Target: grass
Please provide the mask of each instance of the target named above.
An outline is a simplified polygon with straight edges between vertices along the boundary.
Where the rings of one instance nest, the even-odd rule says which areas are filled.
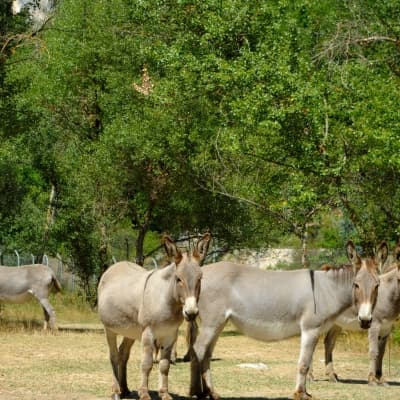
[[[56,311],[57,324],[82,323],[100,323],[96,311],[91,308],[80,293],[62,292],[64,293],[51,293],[49,299],[50,303]],[[42,327],[44,319],[42,308],[37,301],[32,300],[26,303],[20,304],[2,304],[0,313],[1,327],[3,330],[7,327],[10,329],[24,327],[28,329]]]
[[[62,331],[56,334],[43,332],[41,328],[42,314],[39,306],[36,310],[33,304],[5,305],[0,323],[0,400],[96,400],[109,399],[112,381],[106,342],[103,333]],[[291,398],[295,386],[296,368],[299,349],[299,338],[270,343],[261,343],[238,334],[229,324],[217,343],[212,364],[213,380],[217,390],[223,398],[233,400],[237,399],[252,400],[285,400]],[[318,345],[314,358],[314,375],[317,380],[308,384],[308,391],[318,400],[348,399],[363,400],[367,397],[379,400],[397,400],[400,396],[400,348],[392,342],[384,361],[384,374],[392,385],[388,387],[369,387],[366,382],[368,372],[367,335],[351,334],[342,334],[334,353],[336,369],[343,381],[336,384],[327,383],[324,372],[322,343]],[[60,294],[51,299],[60,323],[98,323],[97,314],[78,298],[74,300],[70,295]],[[189,381],[189,364],[178,363],[170,369],[170,390],[176,399],[187,396]],[[128,381],[132,390],[138,389],[139,381],[139,371],[140,345],[135,343],[129,363]],[[267,369],[241,368],[241,363],[264,363]],[[155,367],[151,375],[150,388],[156,391],[158,378]],[[180,338],[178,345],[179,356],[185,352],[184,340]],[[23,321],[28,315],[32,320]]]

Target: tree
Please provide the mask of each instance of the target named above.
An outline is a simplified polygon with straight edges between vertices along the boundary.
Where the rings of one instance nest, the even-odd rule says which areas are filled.
[[[398,230],[399,215],[396,208],[398,167],[398,139],[397,53],[392,40],[370,40],[377,37],[396,38],[396,4],[385,0],[384,8],[391,19],[386,31],[367,36],[354,35],[353,15],[362,15],[363,27],[381,29],[378,7],[369,2],[363,11],[358,3],[344,7],[342,2],[244,2],[233,0],[199,2],[181,1],[86,0],[80,1],[65,0],[58,3],[54,14],[28,41],[18,42],[18,50],[8,57],[5,84],[14,89],[8,103],[14,108],[12,125],[13,140],[3,151],[11,160],[12,146],[24,150],[24,164],[14,171],[15,181],[23,177],[24,191],[13,198],[16,205],[20,197],[37,207],[33,215],[40,215],[42,248],[57,249],[72,257],[75,267],[88,283],[93,273],[98,274],[110,262],[109,245],[115,232],[128,221],[136,235],[136,259],[141,264],[147,251],[145,239],[149,231],[167,230],[176,234],[208,228],[231,243],[270,243],[286,233],[295,234],[303,243],[305,265],[309,230],[318,224],[321,214],[341,207],[356,229],[367,252],[378,238]],[[336,41],[345,26],[350,28],[350,42]],[[32,208],[17,211],[10,220],[13,224]],[[41,200],[35,203],[33,193]]]
[[[1,237],[0,244],[3,249],[18,249],[23,248],[36,254],[43,238],[43,205],[44,199],[41,191],[44,183],[41,176],[31,163],[32,159],[30,151],[24,145],[24,141],[20,135],[26,127],[19,117],[13,97],[21,87],[8,81],[7,76],[10,66],[13,62],[13,54],[25,43],[30,42],[32,38],[27,20],[27,15],[23,13],[18,16],[13,16],[11,10],[11,1],[3,1],[0,5],[0,137],[0,227]]]
[[[391,1],[385,1],[378,6],[373,2],[353,2],[346,5],[343,10],[344,16],[320,44],[317,58],[325,70],[328,84],[326,100],[329,104],[330,136],[328,155],[331,165],[336,165],[337,174],[337,192],[346,213],[358,231],[364,250],[372,254],[376,242],[385,238],[395,241],[399,233],[400,216],[396,205],[399,194],[396,183],[400,172],[397,154],[399,147],[399,125],[397,116],[399,83],[398,10],[398,3]]]
[[[373,3],[352,5],[343,10],[341,3],[330,2],[311,5],[306,2],[291,4],[282,1],[278,6],[253,3],[254,9],[249,5],[235,8],[235,26],[229,15],[229,8],[225,8],[217,24],[220,37],[231,37],[226,46],[222,41],[218,42],[218,56],[206,79],[212,83],[218,94],[219,108],[226,124],[219,134],[218,151],[221,156],[220,168],[214,168],[214,184],[228,196],[255,204],[267,214],[284,229],[298,234],[304,240],[307,236],[307,228],[319,211],[341,206],[357,229],[364,251],[371,253],[376,242],[388,236],[393,239],[398,233],[397,210],[392,200],[398,197],[394,182],[398,176],[397,160],[398,136],[397,129],[398,89],[397,77],[392,75],[396,64],[398,47],[393,46],[396,42],[397,32],[396,5],[392,2],[385,2],[384,12]],[[387,31],[350,39],[350,43],[339,43],[338,49],[350,49],[349,53],[331,52],[333,34],[360,9],[368,19],[362,28],[381,27],[382,13],[388,12],[392,19],[388,25],[393,28],[389,36]],[[386,47],[374,53],[370,47],[381,43]],[[236,38],[236,53],[229,52],[232,39]],[[368,61],[370,55],[375,55],[374,62]],[[321,54],[333,56],[327,60]],[[342,38],[350,35],[336,35]]]
[[[48,230],[46,245],[56,247],[72,258],[73,265],[85,282],[106,267],[110,258],[108,246],[113,233],[128,217],[137,233],[136,260],[142,264],[144,253],[144,238],[150,229],[157,231],[170,230],[174,233],[209,228],[224,235],[225,240],[234,237],[232,227],[247,211],[244,207],[204,191],[194,182],[204,180],[202,173],[191,162],[197,146],[201,148],[208,139],[190,128],[196,125],[188,113],[189,107],[179,92],[180,72],[184,65],[178,50],[181,46],[179,34],[172,45],[164,40],[176,22],[159,32],[160,24],[145,24],[149,17],[165,18],[174,8],[132,3],[127,14],[127,3],[123,1],[67,2],[60,3],[53,17],[37,35],[38,46],[34,48],[24,47],[13,57],[14,66],[10,70],[9,81],[21,87],[14,99],[18,107],[19,117],[28,126],[29,122],[35,121],[23,136],[33,156],[33,164],[40,172],[52,197],[50,208],[54,223]],[[195,122],[206,114],[204,109]]]

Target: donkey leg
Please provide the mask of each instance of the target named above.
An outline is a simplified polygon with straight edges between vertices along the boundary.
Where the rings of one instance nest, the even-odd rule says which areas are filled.
[[[120,396],[121,392],[118,376],[119,376],[119,353],[117,345],[117,335],[113,332],[109,330],[105,327],[105,332],[107,341],[109,348],[109,355],[113,373],[113,378],[112,393],[111,398],[114,400],[120,400]]]
[[[153,345],[153,363],[158,363],[159,361],[159,349],[160,351],[159,345],[156,340],[154,340]]]
[[[193,328],[193,324],[196,324],[195,320],[194,322],[190,322],[186,323],[185,335],[185,339],[187,348],[187,350],[184,356],[183,357],[183,361],[188,363],[191,359],[191,348],[195,339],[192,335]]]
[[[159,397],[163,400],[172,400],[172,398],[168,392],[168,377],[170,366],[171,354],[176,344],[177,332],[175,338],[172,338],[170,343],[163,343],[161,347],[161,351],[159,365]]]
[[[46,331],[47,331],[47,330],[49,326],[50,315],[49,314],[45,308],[43,306],[42,308],[44,316],[43,330]]]
[[[134,340],[126,337],[124,337],[118,349],[119,358],[118,359],[118,377],[121,393],[121,398],[128,397],[132,394],[131,393],[127,385],[127,363],[130,356],[130,352],[131,348],[134,343]]]
[[[140,400],[152,400],[148,392],[148,385],[149,375],[151,371],[153,364],[153,360],[154,338],[152,332],[150,328],[146,328],[142,333],[141,344],[142,348],[141,359],[141,384],[138,392]]]
[[[384,357],[387,340],[389,336],[389,334],[379,338],[379,345],[378,347],[379,351],[377,361],[377,366],[376,375],[379,380],[380,384],[384,386],[389,386],[389,385],[383,377],[383,370],[382,366],[383,362],[383,357]]]
[[[369,365],[368,384],[371,386],[375,386],[379,384],[379,380],[377,377],[377,369],[379,354],[379,334],[380,326],[376,325],[377,324],[373,324],[369,329],[368,333],[369,345]]]
[[[369,349],[370,363],[369,368],[368,383],[373,386],[380,384],[385,386],[389,386],[385,381],[382,376],[382,364],[386,346],[387,341],[390,331],[381,332],[381,324],[373,322],[372,326],[370,328],[368,333],[369,339]]]
[[[201,362],[198,357],[197,354],[198,350],[195,354],[191,356],[190,367],[191,373],[190,384],[189,395],[192,396],[202,397],[203,390],[202,385],[201,374],[201,370],[200,366]]]
[[[177,344],[178,336],[177,336],[172,347],[170,358],[170,361],[172,364],[176,364],[177,358]]]
[[[387,340],[389,335],[386,335],[382,337],[379,337],[378,349],[378,353],[376,369],[376,376],[379,381],[380,384],[384,386],[389,386],[389,385],[383,377],[383,370],[382,366],[383,362],[383,357],[384,357]]]
[[[296,388],[294,394],[294,400],[308,400],[312,398],[310,394],[307,393],[306,388],[306,382],[307,374],[309,370],[311,364],[314,351],[319,337],[320,331],[317,327],[316,329],[302,330],[301,337],[301,346],[299,359],[298,364],[298,370],[296,384]]]
[[[333,351],[338,337],[342,330],[342,328],[337,325],[333,325],[327,333],[324,339],[325,361],[325,374],[328,378],[330,382],[338,382],[338,377],[334,370],[333,361]]]
[[[48,325],[49,325],[51,330],[57,330],[55,312],[53,308],[49,302],[47,298],[37,298],[43,310],[45,319],[44,326],[44,330],[46,330]]]
[[[210,365],[213,351],[220,333],[225,325],[221,325],[218,329],[212,328],[202,328],[202,329],[193,347],[193,354],[191,362],[191,376],[190,395],[195,395],[199,398],[210,396],[213,400],[218,400],[220,397],[213,387]]]

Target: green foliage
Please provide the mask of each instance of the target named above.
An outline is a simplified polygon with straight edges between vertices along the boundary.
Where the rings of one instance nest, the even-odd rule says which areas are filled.
[[[141,260],[165,230],[174,235],[208,229],[228,246],[274,243],[294,235],[303,246],[341,247],[350,235],[369,252],[380,239],[396,240],[400,224],[398,179],[399,175],[399,50],[392,40],[398,37],[398,4],[388,0],[377,6],[374,2],[309,1],[249,2],[234,0],[198,2],[188,1],[68,0],[58,2],[53,16],[38,32],[30,32],[25,16],[12,17],[8,7],[1,5],[2,38],[23,33],[7,43],[0,62],[0,137],[4,139],[0,145],[0,241],[50,252],[59,252],[72,263],[91,292],[92,274],[99,275],[115,252]],[[127,252],[114,244],[125,237],[133,244]]]

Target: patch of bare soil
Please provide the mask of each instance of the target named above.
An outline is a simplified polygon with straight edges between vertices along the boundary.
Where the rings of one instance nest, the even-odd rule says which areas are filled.
[[[45,333],[38,329],[28,330],[18,330],[12,331],[0,331],[0,400],[97,400],[110,398],[112,379],[107,347],[104,335],[98,331],[92,332],[65,330],[57,334]],[[263,399],[276,400],[290,399],[294,390],[299,346],[299,338],[273,343],[261,343],[226,330],[220,338],[215,349],[212,369],[215,387],[223,398],[231,399],[259,400]],[[322,343],[319,344],[314,359],[314,374],[316,381],[308,383],[308,391],[317,399],[347,399],[364,400],[368,398],[387,400],[400,399],[400,352],[398,347],[392,344],[385,357],[384,374],[391,385],[390,387],[369,387],[366,383],[368,371],[368,343],[365,335],[353,337],[343,334],[334,353],[336,369],[342,381],[336,384],[328,383],[324,374],[323,352]],[[175,398],[187,397],[189,382],[189,364],[179,362],[170,369],[170,390]],[[140,344],[135,343],[129,363],[128,380],[131,390],[136,390],[139,384],[139,370]],[[158,378],[156,364],[151,375],[150,388],[156,391]],[[185,350],[183,335],[179,340],[178,355],[182,356]],[[240,364],[263,364],[263,368],[244,367]],[[154,391],[152,397],[157,397]]]

